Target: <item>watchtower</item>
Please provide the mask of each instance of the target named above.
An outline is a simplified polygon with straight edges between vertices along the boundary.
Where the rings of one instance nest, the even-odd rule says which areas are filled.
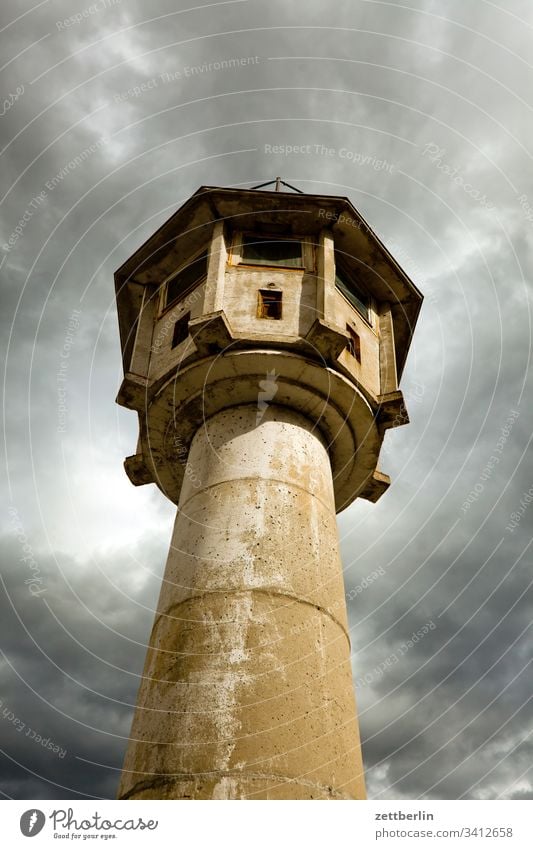
[[[376,468],[386,429],[408,422],[399,382],[421,304],[420,293],[347,198],[268,190],[201,187],[115,274],[124,375],[117,402],[139,413],[139,439],[136,453],[124,461],[127,474],[135,485],[155,483],[178,509],[119,791],[119,798],[219,798],[306,799],[365,798],[364,779],[353,687],[344,588],[335,515],[359,496],[375,502],[389,486],[389,478]]]

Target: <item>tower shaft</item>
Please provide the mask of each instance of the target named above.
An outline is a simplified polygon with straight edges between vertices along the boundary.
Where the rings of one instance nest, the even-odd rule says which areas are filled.
[[[365,798],[362,761],[353,690],[342,568],[339,552],[331,465],[322,435],[307,417],[287,407],[263,402],[226,408],[207,419],[192,438],[173,536],[142,679],[118,798],[141,799],[227,798],[232,799],[318,799]]]

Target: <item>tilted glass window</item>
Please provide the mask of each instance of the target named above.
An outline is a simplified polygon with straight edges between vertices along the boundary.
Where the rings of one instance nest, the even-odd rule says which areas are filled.
[[[189,293],[201,280],[207,276],[207,264],[208,252],[205,251],[180,269],[166,284],[166,290],[165,307],[181,299]]]
[[[370,298],[354,281],[351,276],[347,274],[343,268],[336,263],[335,283],[337,287],[357,311],[370,323]]]
[[[302,242],[298,240],[286,239],[281,239],[243,234],[242,239],[241,262],[245,264],[289,267],[290,268],[304,268]]]

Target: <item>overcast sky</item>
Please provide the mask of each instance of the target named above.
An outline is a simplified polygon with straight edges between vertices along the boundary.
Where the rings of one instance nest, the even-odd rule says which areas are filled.
[[[533,8],[528,0],[408,0],[404,3],[372,0],[237,0],[199,5],[192,0],[98,0],[90,2],[3,0],[2,165],[0,244],[2,345],[5,364],[5,500],[1,512],[2,586],[0,686],[1,793],[10,798],[114,797],[175,512],[155,486],[133,488],[121,464],[136,448],[137,416],[114,403],[122,374],[112,272],[201,184],[250,187],[279,175],[306,192],[348,196],[426,296],[403,381],[412,424],[388,433],[380,465],[394,483],[377,505],[358,500],[339,519],[369,798],[532,798],[531,671],[533,473],[531,465],[531,277],[533,236],[532,95]],[[305,146],[299,153],[273,154],[273,145]],[[247,59],[236,68],[217,64],[230,59]]]

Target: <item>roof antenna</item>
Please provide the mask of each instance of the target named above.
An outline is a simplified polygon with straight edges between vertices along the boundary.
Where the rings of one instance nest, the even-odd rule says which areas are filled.
[[[251,190],[260,189],[264,187],[269,186],[275,184],[275,192],[281,192],[281,186],[285,186],[295,192],[299,193],[303,193],[301,190],[284,181],[279,177],[277,177],[273,180],[251,187]]]

